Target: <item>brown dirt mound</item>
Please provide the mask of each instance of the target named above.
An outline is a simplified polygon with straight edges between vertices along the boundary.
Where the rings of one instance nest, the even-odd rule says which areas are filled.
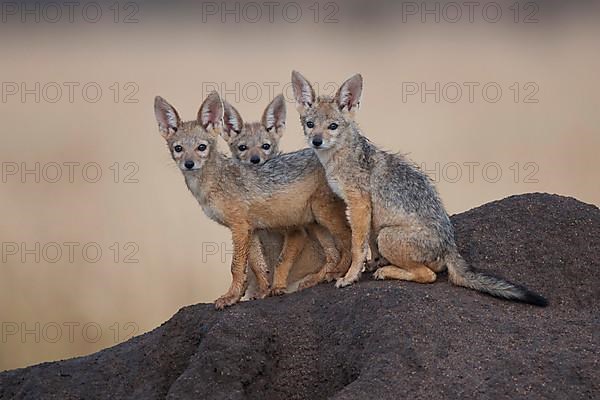
[[[398,399],[485,398],[496,399],[592,399],[600,394],[600,334],[600,272],[600,209],[569,198],[544,194],[527,194],[493,202],[454,217],[460,251],[472,265],[525,285],[550,299],[550,307],[542,308],[504,301],[448,284],[444,275],[432,286],[393,281],[372,281],[367,274],[360,283],[341,290],[327,284],[288,296],[244,303],[219,313],[206,303],[181,309],[173,318],[155,330],[117,346],[85,357],[0,373],[0,398],[5,399],[160,399]]]

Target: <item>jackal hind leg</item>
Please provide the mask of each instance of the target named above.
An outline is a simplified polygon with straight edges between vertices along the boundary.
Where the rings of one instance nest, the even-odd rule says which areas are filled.
[[[281,295],[285,293],[287,286],[287,281],[290,270],[298,256],[303,249],[306,242],[307,235],[305,229],[296,229],[285,233],[283,248],[280,256],[280,260],[274,272],[273,284],[270,293],[271,296]]]
[[[320,257],[319,261],[323,263],[317,272],[308,274],[299,281],[298,290],[302,290],[316,285],[327,280],[329,275],[333,273],[339,261],[340,257],[339,253],[336,248],[334,239],[325,228],[317,224],[313,224],[306,228],[317,240],[322,249],[324,258]]]
[[[374,279],[394,279],[410,281],[421,283],[433,283],[436,279],[436,274],[428,265],[428,260],[431,251],[423,246],[426,240],[420,240],[412,234],[407,232],[405,227],[388,227],[381,229],[377,237],[377,243],[382,256],[389,261],[390,265],[384,266],[377,269],[373,275]]]
[[[300,286],[301,289],[309,287],[325,281],[330,281],[334,279],[339,279],[346,274],[351,265],[352,259],[351,246],[352,248],[352,232],[346,218],[345,211],[345,204],[339,199],[331,199],[331,197],[324,196],[316,199],[313,205],[313,211],[316,220],[319,225],[315,233],[326,254],[326,262],[317,273],[307,276]],[[337,254],[336,258],[333,254]]]

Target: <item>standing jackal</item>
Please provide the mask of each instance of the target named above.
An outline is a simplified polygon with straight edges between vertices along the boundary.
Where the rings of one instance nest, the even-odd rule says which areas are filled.
[[[398,279],[426,283],[435,282],[436,273],[448,269],[450,281],[455,284],[490,294],[497,297],[545,306],[548,301],[523,287],[471,269],[460,255],[455,244],[453,227],[436,190],[427,175],[402,156],[381,151],[363,135],[354,119],[354,114],[359,106],[362,89],[362,78],[358,73],[343,83],[334,97],[316,96],[311,84],[295,70],[292,74],[292,84],[302,124],[308,143],[315,151],[325,170],[329,186],[346,201],[352,233],[352,264],[346,275],[335,284],[339,287],[347,286],[358,280],[370,245],[372,254],[369,268],[377,268],[374,274],[375,279]]]
[[[258,268],[251,263],[258,263],[259,269],[266,269],[271,285],[271,295],[277,295],[314,285],[320,281],[315,275],[312,280],[309,275],[317,273],[323,264],[336,265],[340,262],[340,255],[335,246],[335,242],[327,230],[315,223],[304,228],[287,230],[284,235],[277,231],[261,229],[255,232],[259,242],[252,241],[249,264],[252,270]],[[223,99],[224,117],[223,136],[229,147],[233,158],[248,165],[261,165],[279,155],[279,143],[285,130],[286,111],[285,98],[279,94],[269,104],[264,111],[260,122],[252,123],[244,122],[236,108]],[[262,279],[251,273],[246,294],[249,298],[262,297],[263,285]],[[348,251],[343,265],[350,266],[350,255]]]
[[[155,115],[161,132],[166,141],[173,159],[183,173],[187,187],[194,195],[207,216],[231,230],[233,245],[233,257],[231,266],[232,282],[228,292],[215,301],[216,308],[220,309],[238,302],[246,289],[246,270],[253,234],[258,229],[296,229],[312,223],[318,223],[327,229],[342,245],[338,246],[341,252],[347,252],[350,247],[350,230],[345,217],[345,204],[331,190],[327,184],[323,169],[318,160],[309,149],[283,155],[271,160],[268,166],[250,167],[223,155],[217,150],[217,140],[223,125],[223,104],[218,94],[214,91],[206,99],[201,106],[196,120],[183,122],[174,107],[161,97],[155,99]],[[324,274],[336,270],[343,276],[343,265],[333,266],[323,265]]]

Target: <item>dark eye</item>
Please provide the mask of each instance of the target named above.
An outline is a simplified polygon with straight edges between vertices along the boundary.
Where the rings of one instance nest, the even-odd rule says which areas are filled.
[[[174,146],[174,148],[175,152],[179,153],[183,151],[183,149],[181,145],[178,145]]]
[[[336,130],[338,128],[338,124],[336,123],[331,123],[328,127],[329,130]]]
[[[245,145],[239,145],[238,147],[239,151],[245,151],[247,150],[247,146]]]
[[[315,125],[314,124],[312,121],[308,121],[307,123],[306,121],[306,126],[309,128],[314,128]]]
[[[271,146],[270,144],[266,143],[262,145],[262,148],[265,150],[269,150]]]
[[[201,144],[198,146],[198,150],[202,152],[206,150],[207,148],[206,144]]]

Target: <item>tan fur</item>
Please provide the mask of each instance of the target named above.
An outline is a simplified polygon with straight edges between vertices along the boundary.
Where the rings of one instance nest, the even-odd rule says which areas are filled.
[[[340,255],[335,242],[327,230],[319,225],[315,225],[306,229],[307,237],[302,250],[292,265],[287,278],[287,287],[280,293],[289,293],[315,285],[324,280],[328,281],[344,275],[345,270],[337,274],[320,275],[321,279],[316,280],[312,279],[314,274],[320,271],[324,261],[331,265],[346,265],[346,270],[350,263],[350,253],[345,264],[340,263]],[[259,237],[262,246],[264,258],[267,266],[267,278],[269,282],[273,281],[275,271],[281,268],[274,268],[282,261],[281,252],[284,242],[284,235],[279,231],[261,229],[254,234]],[[253,272],[248,277],[248,287],[245,297],[249,299],[259,298],[260,289]],[[318,239],[315,232],[325,231],[325,239]],[[319,243],[325,242],[330,239],[329,245],[323,246]],[[332,250],[326,254],[322,247]],[[273,295],[280,294],[272,288]]]
[[[294,262],[302,251],[304,247],[306,236],[306,231],[299,229],[285,234],[283,248],[280,257],[280,261],[274,273],[271,291],[271,294],[278,295],[284,294],[288,284],[287,280]]]
[[[250,293],[246,289],[247,296],[251,299],[263,298],[267,296],[270,290],[269,269],[268,265],[263,255],[264,252],[262,246],[259,235],[253,235],[248,258],[248,265],[252,272],[253,279],[252,282],[253,287]]]
[[[433,283],[436,279],[436,273],[430,269],[428,265],[414,261],[413,256],[417,251],[404,243],[400,242],[395,232],[397,229],[394,227],[387,227],[380,230],[378,237],[378,247],[383,249],[386,254],[385,258],[388,260],[389,264],[378,269],[373,276],[377,279],[398,279],[418,282],[419,283]],[[393,248],[393,252],[388,250]]]
[[[359,277],[366,259],[368,250],[367,245],[369,240],[371,220],[372,208],[371,200],[369,194],[350,188],[346,193],[345,199],[348,209],[348,215],[352,231],[352,263],[350,268],[345,277],[338,281],[338,286],[346,286],[356,281]]]
[[[252,235],[257,229],[297,229],[313,223],[318,223],[327,229],[340,244],[343,260],[349,260],[350,239],[351,233],[345,217],[345,206],[342,200],[333,194],[327,184],[324,172],[314,157],[300,158],[307,166],[300,171],[293,171],[292,177],[286,175],[266,185],[265,180],[254,169],[227,158],[218,152],[216,143],[218,136],[223,130],[223,105],[218,94],[212,92],[202,104],[196,121],[181,122],[175,109],[162,98],[155,99],[155,111],[159,127],[175,160],[183,173],[187,185],[208,217],[230,229],[233,243],[232,282],[228,292],[215,301],[216,308],[220,309],[239,302],[246,288],[246,268],[251,247]],[[337,271],[345,271],[348,267],[340,264],[333,268]],[[331,268],[325,264],[323,268]]]

